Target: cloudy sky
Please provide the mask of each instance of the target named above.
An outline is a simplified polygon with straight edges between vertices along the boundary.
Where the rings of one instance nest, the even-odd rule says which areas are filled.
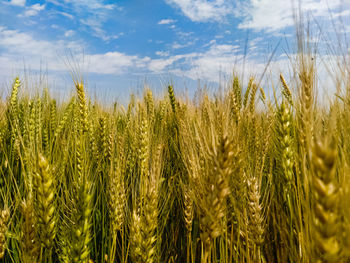
[[[262,73],[273,51],[277,48],[268,70],[277,71],[287,67],[288,57],[296,51],[294,31],[293,8],[300,4],[305,16],[313,28],[313,41],[323,47],[336,39],[334,32],[345,34],[350,31],[350,0],[301,0],[301,2],[288,0],[118,0],[111,1],[97,0],[50,0],[42,1],[20,0],[0,0],[0,86],[6,86],[18,74],[23,75],[24,68],[33,76],[39,72],[47,73],[51,85],[58,90],[71,89],[72,85],[69,72],[73,68],[78,68],[83,74],[87,84],[93,91],[118,94],[126,94],[147,82],[154,87],[159,87],[173,81],[180,89],[193,90],[199,80],[213,86],[228,79],[233,71],[241,73],[244,65],[245,71],[258,76]]]

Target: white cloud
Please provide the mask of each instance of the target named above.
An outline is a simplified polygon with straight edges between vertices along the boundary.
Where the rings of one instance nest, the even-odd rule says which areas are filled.
[[[171,54],[167,51],[157,51],[156,54],[157,56],[166,57],[170,55]]]
[[[79,65],[84,59],[84,72],[88,72],[103,75],[142,74],[157,74],[170,73],[182,77],[187,77],[194,80],[200,79],[204,81],[209,81],[218,82],[220,74],[228,79],[231,75],[234,68],[240,75],[242,72],[242,62],[244,58],[240,51],[240,47],[236,45],[226,44],[218,44],[215,40],[211,41],[204,52],[193,52],[170,56],[169,52],[163,51],[155,52],[160,58],[154,59],[146,57],[114,51],[100,54],[92,54],[88,52],[83,52],[84,43],[64,40],[56,41],[39,40],[26,33],[21,32],[17,30],[10,30],[0,26],[0,75],[2,79],[6,78],[13,72],[19,73],[23,67],[23,60],[31,70],[40,70],[43,64],[47,66],[50,72],[66,72],[71,69],[63,62],[62,55],[67,54],[67,50],[76,55],[72,58]],[[246,63],[245,74],[247,76],[254,73],[259,77],[264,70],[267,62],[248,54],[245,59]],[[273,73],[278,74],[281,70],[286,73],[285,69],[289,63],[288,59],[284,56],[278,58],[270,64],[269,68]],[[256,43],[260,40],[256,38]]]
[[[70,37],[74,35],[75,33],[75,31],[73,30],[67,30],[64,35],[66,37]]]
[[[74,16],[68,13],[55,10],[53,11],[51,11],[51,13],[61,15],[70,19],[71,20],[75,19],[74,18]]]
[[[58,6],[62,6],[64,5],[60,2],[62,1],[52,0],[46,0],[46,2],[51,3]]]
[[[162,72],[165,68],[173,64],[176,60],[173,58],[169,58],[167,59],[155,59],[150,62],[148,68],[149,70],[158,74]]]
[[[257,31],[264,30],[271,32],[280,30],[293,25],[295,22],[293,18],[293,9],[298,8],[299,1],[287,0],[281,0],[277,1],[273,0],[253,0],[247,1],[241,0],[234,12],[235,16],[244,19],[237,27],[241,29],[252,29]],[[330,1],[328,0],[300,0],[300,4],[302,12],[307,13],[311,13],[314,18],[326,17],[330,19],[330,15],[329,11],[334,12],[335,17],[339,13],[337,9],[342,5],[343,1],[339,0]],[[348,15],[347,11],[342,14]]]
[[[216,44],[216,40],[215,39],[211,39],[213,40],[210,40],[210,42],[206,44],[203,45],[203,47],[211,46],[212,45]]]
[[[44,40],[38,40],[27,33],[20,32],[17,30],[9,30],[5,28],[0,28],[0,50],[2,50],[0,57],[3,61],[4,59],[12,62],[7,64],[0,63],[0,71],[4,70],[5,71],[10,69],[19,70],[23,67],[23,60],[34,70],[40,69],[42,63],[46,63],[51,70],[66,70],[67,68],[58,57],[58,54],[63,54],[68,50],[76,51],[77,49],[80,53],[84,45],[81,43],[70,41],[56,41],[52,42]]]
[[[224,35],[216,35],[215,38],[218,39],[223,39],[224,37]]]
[[[195,22],[214,22],[212,21],[220,22],[224,21],[226,16],[232,13],[232,0],[211,0],[213,1],[205,0],[166,0],[167,3],[175,6],[181,9],[184,15],[185,15],[191,20]]]
[[[258,45],[261,45],[261,42],[264,41],[264,38],[260,37],[258,37],[251,39],[249,42],[249,48],[254,48],[254,49],[258,47]]]
[[[172,44],[172,48],[175,49],[179,49],[183,48],[187,46],[187,44],[180,44],[177,42],[176,42]]]
[[[240,51],[240,47],[237,45],[223,44],[217,44],[215,40],[211,40],[206,46],[207,50],[203,52],[194,52],[171,56],[167,56],[157,59],[152,59],[147,66],[148,70],[156,74],[166,73],[170,73],[180,77],[186,77],[193,80],[198,80],[214,82],[219,82],[220,75],[225,79],[229,79],[232,75],[233,70],[240,75],[243,73],[242,62],[245,58],[245,67],[244,71],[246,76],[255,75],[259,77],[263,72],[267,62],[263,61],[259,58],[248,55],[244,58]],[[283,57],[274,62],[270,63],[269,68],[273,68],[273,72],[280,73],[281,68],[285,68],[288,63],[287,57]]]
[[[55,13],[65,16],[73,20],[73,16],[69,13],[75,14],[75,18],[78,18],[78,21],[83,25],[83,29],[89,32],[94,36],[99,38],[107,42],[113,39],[118,38],[120,34],[118,35],[111,35],[106,32],[103,28],[104,24],[113,16],[116,14],[116,11],[122,11],[122,8],[115,4],[103,3],[106,1],[96,0],[64,0],[59,2],[55,0],[46,0],[51,3],[62,7],[70,12],[70,13],[63,12],[55,11]]]
[[[41,5],[39,4],[35,4],[31,6],[27,8],[26,8],[25,12],[22,14],[18,16],[22,17],[26,17],[35,16],[39,14],[39,12],[45,9],[45,4]]]
[[[189,58],[195,54],[193,53],[194,54],[189,53],[191,54],[177,55],[165,58],[158,59],[154,59],[148,62],[148,70],[149,70],[154,73],[158,74],[163,73],[166,71],[172,70],[168,67],[172,66],[173,68],[176,67],[175,62]]]
[[[198,53],[188,53],[171,56],[165,51],[158,51],[156,54],[161,57],[157,59],[152,59],[148,57],[141,57],[137,55],[132,55],[116,51],[99,54],[90,54],[81,50],[84,48],[84,43],[63,40],[57,41],[38,40],[27,33],[24,33],[17,30],[9,30],[4,27],[0,27],[0,50],[2,51],[0,57],[0,70],[1,74],[10,74],[9,70],[20,71],[23,67],[23,60],[32,70],[40,70],[42,63],[47,64],[49,70],[63,72],[69,70],[60,57],[70,51],[75,55],[73,60],[81,64],[83,56],[87,68],[87,72],[102,74],[111,74],[118,75],[126,73],[132,73],[136,74],[149,73],[159,74],[169,72],[181,76],[186,76],[192,79],[196,79],[200,78],[204,80],[216,81],[220,71],[227,73],[231,73],[235,61],[240,58],[237,54],[238,46],[232,45],[218,45],[213,41],[206,52]]]
[[[37,11],[41,11],[45,9],[45,5],[35,4],[31,6],[30,5],[30,9]]]
[[[213,44],[206,52],[198,54],[191,59],[191,68],[183,72],[187,77],[194,79],[200,79],[213,81],[217,81],[221,72],[222,73],[228,74],[232,73],[233,67],[237,59],[242,59],[242,55],[237,55],[236,52],[239,47],[232,45],[223,45]]]
[[[68,67],[64,62],[65,55],[74,54],[73,60],[79,64],[85,62],[89,72],[101,74],[120,74],[128,72],[133,72],[134,70],[145,71],[151,59],[148,57],[141,57],[134,55],[130,55],[115,51],[102,54],[89,54],[83,51],[84,47],[84,43],[80,43],[75,41],[63,41],[65,40],[55,41],[39,40],[26,33],[20,32],[17,30],[9,30],[4,27],[0,27],[0,57],[0,74],[10,74],[9,70],[20,71],[23,67],[23,60],[33,70],[40,70],[43,63],[47,65],[50,71],[69,71]]]
[[[103,22],[100,20],[94,17],[89,17],[91,18],[81,19],[80,18],[80,23],[88,27],[93,30],[93,35],[102,39],[102,40],[107,42],[113,39],[116,39],[120,36],[118,35],[112,35],[105,32],[106,31],[102,29],[103,27]]]
[[[177,31],[176,34],[181,38],[185,39],[189,37],[195,33],[193,32],[187,32]]]
[[[171,45],[171,48],[174,49],[180,49],[194,45],[197,41],[199,39],[195,38],[193,39],[189,40],[186,42],[187,43],[181,44],[176,41]]]
[[[150,71],[158,74],[168,72],[182,77],[184,76],[194,80],[200,79],[204,80],[217,82],[219,77],[220,73],[228,74],[232,74],[232,71],[235,64],[243,59],[243,55],[238,55],[239,46],[235,45],[217,45],[215,40],[210,42],[208,50],[200,53],[196,52],[181,54],[182,55],[167,56],[157,59],[152,59],[147,66]],[[253,61],[250,63],[255,65],[252,68],[257,70],[263,66],[256,66]],[[161,56],[163,53],[159,53]]]
[[[348,10],[343,10],[335,14],[333,14],[333,18],[342,17],[349,16],[350,14],[350,9],[346,9]]]
[[[177,20],[169,19],[163,19],[159,21],[158,24],[160,25],[164,25],[173,24],[177,22]]]
[[[108,10],[121,9],[115,4],[104,4],[103,1],[99,0],[64,0],[65,3],[71,4],[76,8],[83,8],[93,10],[98,10],[103,9]]]
[[[119,52],[107,52],[109,53],[102,54],[90,55],[88,56],[89,62],[94,67],[90,69],[90,72],[105,74],[120,74],[124,72],[125,72],[126,68],[132,67],[135,63],[135,61],[139,58],[136,56],[129,56]]]
[[[9,3],[9,4],[17,6],[25,6],[26,2],[26,0],[11,0]]]

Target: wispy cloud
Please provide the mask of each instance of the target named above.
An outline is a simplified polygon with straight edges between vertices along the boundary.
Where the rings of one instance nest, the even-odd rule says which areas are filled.
[[[174,49],[180,49],[185,47],[189,45],[187,44],[179,44],[178,42],[174,42],[171,47]]]
[[[231,74],[232,71],[235,64],[242,59],[242,55],[237,54],[238,46],[230,45],[223,45],[213,44],[208,50],[202,53],[197,54],[193,57],[191,59],[190,69],[183,72],[184,75],[192,79],[200,79],[212,81],[218,81],[220,73]]]
[[[146,64],[151,59],[148,57],[141,58],[135,55],[129,55],[119,52],[115,51],[113,52],[109,52],[102,54],[94,54],[86,56],[87,60],[93,67],[89,68],[89,72],[104,74],[119,74],[128,73],[130,70],[132,68],[140,70],[146,68]]]
[[[234,12],[235,16],[244,20],[237,27],[241,29],[252,29],[256,31],[265,30],[271,32],[280,30],[290,26],[294,25],[293,12],[295,12],[295,8],[298,8],[299,2],[290,0],[281,0],[277,1],[273,0],[253,0],[247,1],[241,0]],[[311,13],[314,18],[326,17],[330,19],[330,12],[332,12],[336,15],[341,11],[337,9],[342,5],[344,1],[338,0],[331,1],[325,0],[300,0],[300,4],[301,10],[305,13]],[[347,14],[346,12],[342,14]]]
[[[93,10],[103,10],[101,9],[108,10],[113,10],[119,8],[116,4],[105,4],[103,0],[64,0],[65,3],[69,3],[73,5],[74,7],[79,8],[83,8]]]
[[[116,34],[110,34],[106,32],[103,28],[103,22],[97,18],[95,17],[89,17],[91,18],[84,19],[80,19],[80,23],[88,27],[93,31],[93,35],[107,42],[111,40],[119,38],[124,33]]]
[[[200,52],[192,52],[170,56],[166,56],[156,59],[150,60],[147,66],[148,70],[156,74],[169,73],[181,77],[186,77],[193,80],[199,80],[218,83],[221,76],[228,80],[232,75],[233,70],[238,74],[242,74],[243,68],[241,67],[243,59],[245,59],[246,63],[245,71],[246,75],[255,75],[260,76],[264,70],[266,65],[266,61],[250,56],[245,57],[241,54],[239,45],[217,44],[215,40],[212,40],[207,46],[206,51]],[[270,64],[274,69],[278,69],[281,65],[285,66],[288,62],[286,58],[282,58],[284,59]]]
[[[226,16],[232,13],[232,9],[233,5],[232,0],[215,0],[211,1],[207,0],[166,0],[167,3],[176,7],[180,9],[184,15],[188,17],[191,20],[195,22],[223,22]]]
[[[165,55],[165,57],[169,56],[170,53],[167,51],[157,51],[156,54],[158,56],[164,57]]]
[[[50,10],[50,15],[60,15],[65,17],[71,20],[75,19],[74,18],[74,16],[73,15],[66,12],[55,10]]]
[[[9,63],[0,63],[0,70],[1,74],[10,74],[10,70],[20,71],[23,67],[23,61],[25,61],[32,70],[39,70],[42,64],[43,63],[47,64],[50,70],[66,70],[67,68],[59,58],[58,54],[65,54],[69,50],[81,52],[84,47],[84,43],[73,41],[62,41],[64,40],[55,41],[39,40],[28,33],[21,32],[17,30],[10,30],[4,27],[0,27],[0,50],[2,51],[0,55],[0,61],[9,61]]]
[[[29,17],[38,15],[39,13],[45,9],[45,4],[42,5],[38,4],[34,4],[34,5],[27,7],[23,14],[18,15],[21,17]]]
[[[170,19],[163,19],[159,21],[158,24],[160,25],[164,25],[173,24],[177,22],[176,20]]]
[[[97,37],[107,42],[111,40],[119,37],[121,35],[114,34],[112,35],[106,32],[104,28],[105,23],[112,17],[116,14],[114,13],[123,9],[116,4],[104,3],[107,1],[95,0],[63,0],[62,2],[58,2],[54,0],[47,0],[54,4],[64,7],[64,9],[69,11],[74,14],[77,19],[85,28],[84,30],[87,30],[91,32],[93,36]],[[60,12],[60,14],[72,19],[72,15],[66,12]]]
[[[174,64],[174,62],[175,62],[185,57],[181,55],[176,55],[178,56],[173,56],[165,58],[158,59],[154,59],[149,62],[148,66],[148,70],[149,70],[154,73],[158,74],[162,73],[166,70],[170,70],[169,69],[168,67]]]
[[[137,69],[142,72],[146,71],[148,63],[151,59],[148,57],[140,57],[136,55],[130,55],[116,51],[99,54],[90,54],[83,50],[85,46],[84,43],[73,41],[60,40],[58,41],[38,40],[28,33],[21,32],[17,30],[10,30],[4,27],[0,27],[0,50],[5,52],[0,53],[0,75],[4,76],[9,75],[11,70],[20,71],[23,67],[23,61],[26,61],[27,65],[33,70],[39,70],[44,62],[51,71],[65,71],[69,70],[63,61],[61,56],[72,53],[77,63],[81,63],[82,57],[87,64],[87,71],[99,74],[122,74]],[[89,67],[90,64],[94,66]]]
[[[206,79],[213,80],[220,67],[226,69],[232,67],[232,56],[237,51],[237,46],[225,45],[218,45],[214,42],[207,52],[201,53],[188,53],[171,56],[165,51],[160,51],[156,53],[160,58],[156,59],[115,51],[98,54],[92,54],[86,51],[84,53],[84,60],[92,67],[87,68],[89,72],[100,74],[120,74],[132,72],[137,73],[151,73],[160,74],[166,72],[174,72],[174,74],[185,74],[189,77],[194,79],[198,76],[197,72]],[[0,63],[0,71],[4,74],[8,74],[10,69],[18,70],[22,68],[23,64],[23,60],[29,62],[29,66],[34,70],[39,70],[43,62],[47,64],[50,70],[55,71],[66,71],[67,67],[60,58],[58,54],[64,54],[69,50],[78,57],[83,54],[84,43],[62,40],[56,41],[38,40],[28,33],[21,32],[17,30],[10,30],[4,27],[0,27],[0,50],[4,51],[0,57],[0,61],[9,63]],[[180,64],[190,71],[176,72],[175,68]]]
[[[73,30],[67,30],[64,35],[66,37],[70,37],[74,35],[75,33],[75,31]]]
[[[221,73],[229,77],[237,64],[238,71],[242,70],[240,66],[244,58],[246,62],[246,75],[252,73],[261,74],[266,66],[266,62],[250,54],[249,53],[245,59],[239,46],[232,44],[220,44],[213,38],[208,44],[200,47],[201,52],[182,52],[179,50],[173,55],[164,50],[155,52],[157,57],[153,58],[136,54],[131,54],[115,49],[108,52],[94,53],[89,52],[87,46],[83,43],[75,41],[71,41],[68,37],[72,36],[76,31],[68,30],[63,33],[68,38],[63,40],[41,40],[32,36],[30,33],[23,32],[19,30],[11,30],[5,27],[0,27],[0,76],[10,75],[12,70],[19,71],[23,66],[23,60],[34,70],[39,70],[43,62],[47,64],[50,71],[57,71],[61,72],[69,70],[59,57],[59,54],[66,54],[67,50],[72,50],[78,57],[78,62],[80,62],[79,58],[84,52],[84,60],[87,64],[87,72],[106,75],[138,74],[158,74],[169,73],[194,80],[200,79],[206,81],[218,82]],[[279,72],[288,62],[286,57],[278,59],[269,65],[274,68],[273,72]],[[252,48],[263,40],[260,38],[254,38],[250,45]],[[174,43],[173,48],[181,47],[180,43]]]
[[[8,3],[11,5],[20,6],[25,6],[26,4],[26,0],[12,0]]]

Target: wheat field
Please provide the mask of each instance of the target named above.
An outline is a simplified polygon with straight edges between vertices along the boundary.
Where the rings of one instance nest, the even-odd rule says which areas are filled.
[[[132,96],[127,107],[117,104],[107,106],[91,100],[86,92],[83,80],[74,78],[75,94],[68,100],[58,104],[47,89],[30,97],[25,91],[25,83],[18,78],[14,79],[10,95],[0,103],[0,210],[0,257],[3,262],[258,262],[350,262],[350,186],[349,179],[350,149],[350,92],[349,71],[341,75],[342,83],[326,105],[317,101],[318,84],[315,80],[315,61],[305,56],[297,68],[297,78],[287,82],[282,73],[272,95],[268,97],[256,78],[251,77],[246,86],[238,76],[234,76],[223,91],[210,94],[204,89],[199,90],[192,101],[176,94],[176,87],[168,85],[166,97],[155,96],[150,89],[145,89],[142,97]]]

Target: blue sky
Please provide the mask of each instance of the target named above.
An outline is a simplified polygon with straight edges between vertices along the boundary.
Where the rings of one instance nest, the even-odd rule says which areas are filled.
[[[69,71],[73,64],[78,64],[89,89],[93,92],[116,96],[120,98],[148,83],[155,89],[161,88],[171,81],[181,90],[194,91],[198,81],[214,86],[229,79],[233,70],[242,75],[244,60],[245,74],[261,75],[272,52],[279,42],[278,47],[268,70],[278,74],[282,70],[288,69],[290,55],[296,53],[292,5],[298,6],[298,1],[282,0],[124,0],[117,1],[89,0],[50,0],[42,1],[20,0],[0,0],[0,85],[7,86],[13,77],[19,74],[23,76],[24,67],[34,76],[43,69],[48,71],[49,82],[53,89],[66,92],[72,88]],[[300,5],[306,17],[308,17],[313,30],[313,41],[322,47],[335,40],[335,31],[343,35],[350,32],[350,0],[301,0]],[[325,59],[339,54],[321,53]]]

